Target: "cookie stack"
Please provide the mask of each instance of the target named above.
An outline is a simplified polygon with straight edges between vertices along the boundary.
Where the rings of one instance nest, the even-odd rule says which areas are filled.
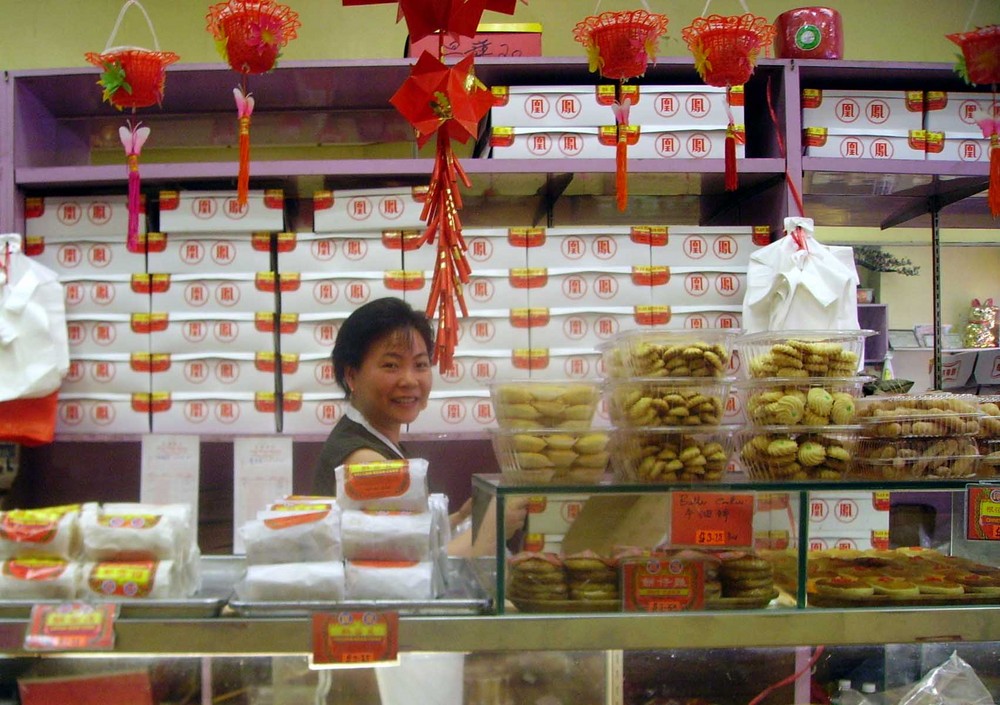
[[[722,425],[733,377],[728,376],[735,333],[731,330],[692,329],[671,331],[625,331],[601,351],[609,378],[605,388],[605,402],[614,428],[612,439],[612,459],[617,481],[646,484],[684,482],[717,482],[723,478],[731,454],[730,429]]]
[[[512,557],[509,561],[510,578],[507,588],[508,597],[516,601],[521,600],[531,602],[564,601],[569,598],[569,589],[563,563],[557,555],[552,553],[522,553]]]
[[[723,598],[739,598],[770,599],[774,594],[774,583],[773,570],[770,562],[752,553],[748,553],[728,558],[723,560],[718,571],[721,588],[721,594]]]
[[[900,395],[869,398],[861,401],[858,412],[861,429],[856,470],[859,475],[879,479],[943,479],[973,477],[979,469],[981,461],[977,438],[985,426],[991,426],[980,405],[980,399],[974,395],[939,393],[922,395]]]
[[[613,561],[601,557],[590,551],[565,557],[563,561],[567,578],[570,600],[597,601],[618,600],[619,596],[619,579],[617,569]]]
[[[746,363],[749,378],[736,383],[749,424],[740,435],[737,446],[741,463],[750,476],[759,479],[796,481],[841,479],[850,471],[858,429],[855,420],[857,399],[861,396],[863,384],[871,378],[857,376],[866,331],[792,331],[749,335],[737,340],[736,345]]]

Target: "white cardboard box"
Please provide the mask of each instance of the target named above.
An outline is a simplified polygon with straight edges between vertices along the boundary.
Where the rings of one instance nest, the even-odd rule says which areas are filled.
[[[24,252],[37,262],[61,274],[90,275],[97,274],[108,275],[144,272],[146,267],[146,252],[130,252],[122,235],[81,237],[68,240],[58,238],[35,236],[25,238]]]
[[[495,416],[488,390],[480,391],[431,391],[427,407],[407,429],[408,433],[432,433],[480,431],[495,425]]]
[[[330,352],[325,353],[317,352],[304,354],[286,353],[281,355],[282,392],[286,395],[293,394],[328,394],[342,391],[337,384]]]
[[[735,88],[727,95],[727,88],[704,85],[695,86],[683,85],[641,85],[638,100],[630,107],[629,122],[641,126],[667,124],[694,124],[726,127],[731,120],[736,124],[744,124],[744,96],[742,87]]]
[[[39,236],[51,242],[62,240],[74,240],[94,236],[106,236],[119,239],[124,245],[128,227],[127,195],[110,195],[106,196],[71,196],[61,197],[51,196],[27,198],[25,202],[25,237]],[[143,199],[143,213],[139,219],[139,231],[145,233],[146,225]]]
[[[909,131],[923,129],[923,93],[919,91],[866,91],[851,89],[818,89],[802,88],[803,125],[809,127],[846,128],[854,130],[863,130],[867,128],[898,131],[904,134]]]
[[[982,133],[978,131],[965,130],[964,131],[935,132],[927,131],[926,156],[927,160],[940,161],[988,162],[990,158],[990,139],[982,137]]]
[[[520,376],[520,371],[514,366],[514,350],[468,350],[458,347],[454,353],[452,367],[443,374],[435,366],[433,389],[443,391],[481,391],[493,382]]]
[[[315,192],[313,198],[314,213],[313,230],[318,233],[341,232],[353,233],[362,230],[417,228],[424,225],[421,216],[427,190],[426,186],[408,188],[396,187],[365,189],[329,190]]]
[[[589,497],[588,495],[567,495],[543,496],[529,498],[526,530],[531,533],[564,535],[568,531],[569,527],[582,510],[585,503]]]
[[[143,434],[149,432],[150,425],[148,408],[138,400],[149,395],[116,394],[112,393],[95,394],[60,393],[57,405],[56,436],[81,434]]]
[[[286,271],[280,273],[281,312],[291,313],[340,312],[347,314],[369,301],[389,296],[407,299],[427,291],[430,281],[428,273],[417,271],[391,270],[381,271],[356,271],[349,268],[341,271],[299,273]]]
[[[977,357],[977,352],[973,351],[949,352],[945,350],[942,354],[942,388],[950,388],[963,387],[969,384],[975,369]],[[933,381],[933,371],[930,377]]]
[[[273,393],[275,389],[275,357],[273,351],[262,353],[229,353],[204,350],[196,353],[172,354],[158,354],[151,357],[152,391],[157,392],[245,392],[264,391]]]
[[[525,159],[540,158],[597,159],[616,158],[617,131],[613,125],[601,127],[551,127],[545,128],[493,127],[490,140],[493,159]],[[630,158],[693,159],[724,158],[726,127],[716,128],[693,125],[647,125],[635,127],[634,139],[627,151]],[[737,157],[745,156],[745,144],[736,144]]]
[[[516,127],[579,126],[583,127],[613,124],[615,119],[612,107],[615,101],[614,87],[588,86],[556,85],[548,86],[534,85],[530,86],[495,86],[491,88],[494,99],[490,114],[492,124]]]
[[[529,374],[530,379],[553,380],[592,380],[603,375],[603,358],[594,348],[563,348],[534,348],[530,349],[531,359]]]
[[[877,130],[873,128],[829,128],[814,126],[806,126],[804,139],[807,156],[853,159],[888,160],[924,160],[927,142],[926,133],[922,130],[915,130],[908,133],[888,130]]]
[[[1000,348],[985,348],[978,351],[974,372],[975,382],[980,385],[1000,385]]]
[[[270,272],[232,272],[207,272],[179,274],[154,274],[148,275],[150,289],[152,293],[152,310],[176,312],[209,310],[214,311],[254,312],[275,310],[277,302],[276,289],[276,276]]]
[[[658,305],[653,307],[657,314],[648,316],[648,324],[652,330],[661,330],[714,329],[716,328],[735,329],[741,328],[742,314],[742,304],[720,304],[701,306],[670,306]]]
[[[396,270],[403,268],[401,245],[402,235],[387,237],[385,231],[358,231],[347,233],[286,232],[277,234],[277,259],[279,271],[303,272],[322,271],[328,272],[339,269],[358,269],[370,271]]]
[[[528,347],[529,338],[528,329],[521,323],[512,317],[512,310],[508,309],[470,311],[469,317],[458,316],[457,348],[469,353],[480,351],[522,348]]]
[[[543,284],[528,268],[511,269],[473,270],[468,283],[464,285],[464,293],[465,301],[471,316],[477,311],[495,310],[499,307],[520,308],[527,307],[533,289]],[[424,273],[429,282],[433,272],[429,271]]]
[[[653,277],[652,294],[653,305],[680,306],[684,305],[711,306],[726,306],[741,305],[746,291],[746,270],[728,267],[657,267],[658,275]]]
[[[640,125],[638,140],[635,146],[629,148],[628,153],[629,158],[693,159],[724,159],[727,125],[716,126],[693,124],[673,124],[669,125]],[[745,157],[745,142],[738,142],[735,146],[736,158],[741,159]],[[743,124],[737,124],[735,128],[738,132],[746,132]]]
[[[889,529],[889,493],[885,491],[867,491],[831,490],[809,493],[809,530],[810,538],[828,536],[836,537],[857,534],[866,535],[873,531],[883,531],[887,533]]]
[[[246,392],[212,392],[208,390],[202,392],[184,392],[155,394],[152,408],[152,433],[244,434],[274,433],[276,429],[276,399],[273,392],[260,393]]]
[[[648,266],[554,267],[528,270],[535,274],[533,278],[544,283],[530,289],[528,300],[529,306],[558,306],[562,305],[584,307],[647,306],[651,304],[653,293],[653,274]]]
[[[483,270],[508,269],[522,268],[527,266],[527,250],[529,243],[544,232],[544,228],[512,227],[508,228],[463,228],[462,235],[466,245],[465,257],[473,273]],[[438,255],[438,243],[423,244],[418,247],[404,241],[403,248],[403,261],[407,270],[416,270],[429,271],[434,270]],[[422,235],[421,231],[416,234],[417,239]]]
[[[219,352],[247,352],[274,351],[274,328],[272,311],[256,313],[207,311],[197,313],[189,312],[153,313],[150,328],[150,352],[155,353],[183,354],[188,353],[202,353],[207,350]]]
[[[928,91],[925,109],[925,129],[930,132],[975,132],[981,136],[976,120],[993,112],[992,97],[989,92],[956,92]]]
[[[114,274],[74,274],[62,274],[59,279],[63,286],[65,309],[67,314],[94,314],[111,313],[120,314],[147,313],[151,310],[149,289],[143,281],[144,275]]]
[[[160,203],[160,230],[171,234],[186,233],[216,233],[279,232],[284,230],[284,195],[281,189],[250,190],[246,204],[240,207],[235,191],[161,191],[159,195]]]
[[[527,264],[528,268],[541,267],[562,267],[647,266],[651,263],[649,240],[629,226],[577,226],[540,229],[540,236],[535,238],[527,251]]]
[[[324,313],[282,313],[279,319],[280,351],[282,355],[319,353],[329,355],[332,350],[340,326],[348,314],[344,312],[329,311]]]
[[[601,344],[609,341],[622,331],[648,327],[658,319],[657,312],[650,307],[630,307],[626,306],[608,307],[571,307],[533,308],[516,314],[516,321],[528,321],[530,347],[536,349],[572,347],[596,349]]]
[[[134,356],[122,353],[96,354],[71,357],[68,371],[62,382],[60,394],[131,394],[137,392],[149,392],[151,388],[151,376],[148,368],[133,364]]]
[[[148,246],[147,271],[157,273],[215,273],[223,271],[240,272],[270,271],[270,233],[231,232],[209,232],[197,234],[169,233],[151,233],[147,236]]]
[[[97,353],[123,353],[148,352],[150,342],[148,330],[142,323],[143,315],[115,314],[77,314],[67,313],[66,318],[70,356],[83,357]]]
[[[284,395],[281,410],[281,429],[284,434],[318,434],[327,435],[343,414],[347,403],[342,394],[324,393],[292,393]]]
[[[746,267],[751,255],[761,247],[770,244],[770,230],[768,226],[681,226],[667,225],[663,226],[641,226],[633,230],[640,230],[642,236],[649,240],[651,247],[651,265],[656,266],[693,266],[697,265]]]

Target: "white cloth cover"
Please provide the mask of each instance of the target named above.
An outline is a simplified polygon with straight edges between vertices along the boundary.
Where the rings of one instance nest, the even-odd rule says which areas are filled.
[[[21,235],[14,233],[0,234],[0,371],[0,402],[16,399],[42,397],[58,390],[69,368],[69,350],[63,288],[56,273],[23,254],[21,248]]]
[[[747,292],[743,304],[743,327],[745,333],[788,330],[859,330],[856,291],[859,281],[851,247],[825,246],[813,238],[813,221],[807,218],[786,218],[784,222],[786,236],[751,254],[747,275]]]

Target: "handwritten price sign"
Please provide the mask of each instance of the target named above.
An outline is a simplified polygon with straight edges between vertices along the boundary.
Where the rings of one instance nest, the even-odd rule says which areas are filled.
[[[675,492],[672,496],[671,531],[671,543],[675,546],[685,546],[715,548],[741,548],[753,546],[753,530],[754,496],[749,493],[738,494],[719,492]]]

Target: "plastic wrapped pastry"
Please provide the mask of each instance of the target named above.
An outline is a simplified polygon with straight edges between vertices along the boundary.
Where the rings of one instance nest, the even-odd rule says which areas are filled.
[[[184,582],[178,574],[178,566],[173,560],[119,560],[84,563],[81,577],[79,595],[83,599],[177,599],[189,596],[185,591]]]
[[[275,510],[258,513],[258,519],[247,521],[240,529],[244,543],[248,565],[315,562],[341,560],[343,556],[341,545],[341,511],[336,507],[319,511],[289,511]]]
[[[349,560],[405,561],[417,561],[428,560],[431,556],[433,516],[431,512],[416,513],[344,510],[342,514],[342,526],[343,556]]]
[[[0,571],[0,598],[7,600],[40,600],[44,599],[67,600],[74,599],[77,593],[80,571],[80,564],[62,558],[30,556],[5,560]]]
[[[343,465],[335,468],[338,502],[345,509],[363,509],[418,512],[428,511],[427,461],[423,459],[410,459]]]
[[[434,598],[435,566],[434,561],[392,562],[370,561],[346,561],[346,599],[351,600],[417,600]]]
[[[80,547],[77,521],[79,516],[80,505],[61,506],[35,509],[16,509],[0,512],[0,558],[37,555],[70,559],[77,555]]]
[[[239,590],[242,598],[249,601],[326,601],[343,600],[345,595],[345,570],[342,561],[291,563],[268,565],[252,565],[248,567],[244,581]]]
[[[98,508],[86,509],[81,513],[80,520],[84,558],[95,561],[139,558],[161,560],[170,560],[186,557],[193,542],[193,533],[190,508],[186,505],[147,505],[137,504],[111,504]]]

